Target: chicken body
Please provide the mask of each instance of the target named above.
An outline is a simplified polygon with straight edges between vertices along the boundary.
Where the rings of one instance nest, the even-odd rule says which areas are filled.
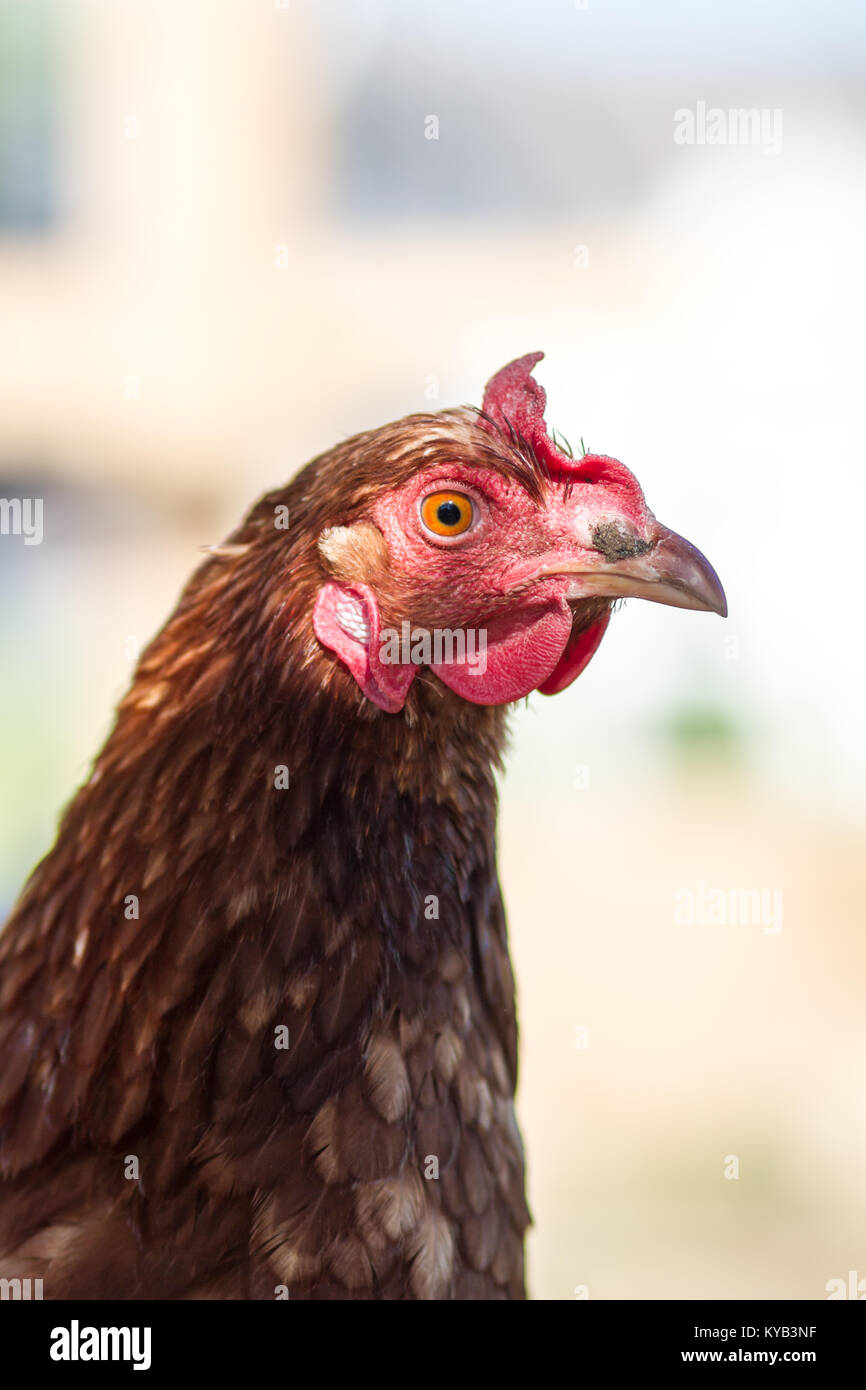
[[[312,462],[288,487],[266,497],[192,578],[176,612],[144,654],[109,738],[0,938],[0,1277],[42,1278],[45,1298],[522,1299],[525,1166],[512,1106],[518,1065],[514,991],[495,861],[495,770],[502,752],[506,703],[533,688],[562,689],[592,656],[623,583],[687,586],[695,607],[712,606],[706,562],[671,579],[670,543],[614,461],[590,460],[561,490],[532,431],[537,396],[524,397],[524,430],[495,415],[504,401],[518,420],[534,357],[506,369],[484,408],[413,417],[350,440]],[[483,627],[492,633],[488,669],[478,675],[422,664],[387,666],[372,647],[380,626],[408,619],[429,628]],[[585,594],[561,545],[584,483],[586,494],[578,551],[589,556]],[[468,497],[474,516],[461,551],[453,519]],[[494,510],[510,533],[496,546]],[[659,577],[640,568],[652,550]],[[440,508],[427,529],[426,497]]]
[[[202,748],[196,723],[128,767],[127,795],[104,796],[135,736],[118,729],[2,940],[4,984],[19,987],[4,1003],[6,1069],[0,1082],[10,1121],[4,1136],[3,1273],[43,1278],[46,1297],[276,1297],[285,1285],[292,1297],[515,1297],[522,1291],[523,1163],[512,1107],[516,1057],[513,993],[494,858],[494,794],[487,757],[495,753],[502,716],[421,690],[416,734],[443,770],[439,785],[427,784],[427,761],[394,780],[396,750],[370,728],[367,740],[289,704],[228,758],[211,736]],[[139,917],[126,918],[124,902],[135,891]],[[273,785],[284,765],[290,768],[288,788]],[[471,770],[465,767],[468,742],[476,743]]]

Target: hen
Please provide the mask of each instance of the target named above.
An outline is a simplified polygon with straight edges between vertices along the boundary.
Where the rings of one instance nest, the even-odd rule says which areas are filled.
[[[42,1279],[45,1298],[517,1299],[523,1297],[524,1161],[512,1104],[518,1064],[514,993],[495,858],[495,785],[508,704],[537,689],[552,694],[571,684],[597,650],[615,600],[629,595],[725,614],[724,592],[705,558],[653,519],[633,474],[611,457],[571,454],[547,434],[534,353],[508,365],[488,383],[483,406],[416,415],[354,437],[315,459],[286,487],[265,497],[193,575],[174,614],[146,651],[91,775],[64,815],[55,846],[34,872],[0,940],[0,1276]]]

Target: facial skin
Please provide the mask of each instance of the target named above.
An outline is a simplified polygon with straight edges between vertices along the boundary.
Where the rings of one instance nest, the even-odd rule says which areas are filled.
[[[369,699],[392,712],[400,708],[418,666],[379,661],[382,630],[407,620],[430,629],[472,629],[486,632],[486,670],[472,669],[468,663],[429,662],[441,680],[464,698],[478,704],[505,704],[538,689],[552,694],[574,681],[600,644],[614,599],[636,595],[669,605],[725,612],[724,595],[715,573],[698,551],[655,520],[633,475],[618,460],[586,455],[572,474],[544,478],[537,497],[511,477],[455,459],[445,467],[423,468],[405,484],[376,498],[368,518],[387,551],[388,582],[324,587],[316,611],[316,634],[345,662]]]
[[[544,354],[535,351],[507,364],[488,381],[481,409],[409,417],[384,433],[393,443],[383,462],[401,466],[401,482],[374,494],[352,525],[328,528],[318,546],[334,578],[320,589],[313,624],[320,642],[341,658],[366,696],[386,712],[400,711],[421,659],[454,692],[472,703],[501,706],[538,689],[552,695],[574,681],[597,650],[616,599],[635,596],[670,605],[727,614],[724,592],[709,562],[689,543],[655,521],[635,476],[615,458],[586,454],[576,459],[549,434],[544,418],[547,395],[532,373]],[[379,642],[384,628],[409,622],[434,630],[484,630],[485,669],[401,650],[398,661]],[[382,433],[365,436],[368,442],[385,444]]]

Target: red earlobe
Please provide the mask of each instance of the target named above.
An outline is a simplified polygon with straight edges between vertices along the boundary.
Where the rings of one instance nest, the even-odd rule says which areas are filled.
[[[368,586],[360,583],[349,584],[327,581],[319,592],[313,616],[313,628],[320,642],[337,656],[347,668],[366,697],[386,712],[397,712],[402,708],[416,671],[413,665],[382,659],[384,648],[382,644],[378,609],[374,594]]]

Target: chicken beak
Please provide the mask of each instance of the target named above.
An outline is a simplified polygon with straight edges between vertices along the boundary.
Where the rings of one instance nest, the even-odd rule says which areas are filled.
[[[701,552],[684,538],[655,522],[648,549],[645,543],[636,543],[633,554],[600,560],[598,564],[559,565],[558,572],[574,576],[566,597],[573,599],[589,597],[625,598],[636,597],[675,607],[713,612],[723,617],[727,616],[727,604],[724,591],[716,572]]]

